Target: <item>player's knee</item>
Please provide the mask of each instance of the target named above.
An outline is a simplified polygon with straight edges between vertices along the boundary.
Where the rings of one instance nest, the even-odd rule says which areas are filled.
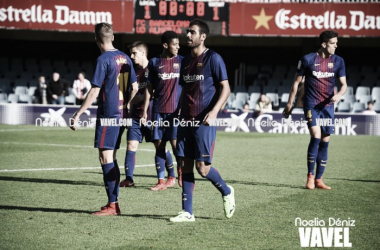
[[[208,169],[207,166],[203,163],[205,162],[197,162],[196,165],[197,172],[204,178],[206,177],[209,171],[209,167]]]

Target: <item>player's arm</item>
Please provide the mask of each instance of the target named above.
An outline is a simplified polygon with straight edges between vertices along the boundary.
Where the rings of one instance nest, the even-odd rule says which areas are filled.
[[[294,100],[297,93],[298,87],[299,85],[302,81],[303,77],[302,75],[298,75],[296,74],[294,82],[290,91],[289,96],[288,102],[283,112],[283,116],[284,114],[285,118],[288,118],[291,113],[292,108],[292,104]]]
[[[341,100],[342,97],[345,93],[347,89],[347,84],[346,77],[341,77],[340,76],[339,81],[341,85],[341,88],[339,92],[332,97],[331,100],[332,102],[337,103]]]
[[[74,114],[70,119],[69,124],[70,129],[74,130],[74,132],[77,128],[75,126],[75,122],[79,120],[79,118],[83,112],[87,110],[90,105],[95,101],[99,94],[100,88],[95,86],[92,86],[92,87],[88,93],[84,101],[80,107]]]
[[[130,109],[132,102],[132,101],[135,97],[137,92],[138,92],[138,84],[139,83],[136,82],[132,83],[132,87],[130,97],[128,101],[127,108]]]
[[[230,94],[230,88],[228,80],[223,80],[225,81],[220,82],[221,88],[221,92],[218,100],[210,112],[206,114],[205,119],[204,117],[203,123],[206,125],[210,125],[210,123],[216,119],[218,113],[221,109],[223,105],[227,100]]]
[[[145,124],[147,117],[147,111],[149,107],[150,99],[153,94],[153,87],[151,83],[148,83],[146,88],[145,91],[144,106],[143,115],[141,119],[142,119],[143,124]]]

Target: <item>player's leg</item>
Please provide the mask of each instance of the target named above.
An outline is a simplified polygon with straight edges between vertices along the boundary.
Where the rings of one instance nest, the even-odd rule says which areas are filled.
[[[120,208],[118,202],[118,186],[116,184],[118,177],[116,167],[114,163],[114,149],[109,149],[99,148],[99,159],[102,167],[103,175],[103,179],[108,199],[108,203],[106,206],[102,207],[100,211],[93,213],[93,215],[105,216],[108,215],[120,215]]]
[[[155,140],[154,143],[156,149],[155,158],[155,165],[157,173],[158,182],[155,186],[150,189],[154,191],[166,190],[167,188],[165,184],[165,173],[166,153],[166,149],[165,144],[166,146],[166,141],[159,140]]]
[[[174,187],[176,182],[176,178],[174,169],[174,165],[172,157],[170,151],[166,149],[166,162],[165,164],[166,170],[168,173],[168,177],[166,183],[165,183],[167,187]],[[173,150],[173,154],[176,155],[176,150],[175,148],[176,140],[170,140],[170,144],[171,144]],[[178,165],[178,161],[176,156],[177,165]]]
[[[178,159],[177,165],[178,163],[181,167],[182,171],[182,210],[177,216],[170,218],[170,222],[192,222],[196,220],[193,213],[193,192],[195,184],[194,171],[193,173],[194,161],[194,139],[189,128],[183,127],[179,127],[178,132],[178,139],[176,147]]]
[[[332,188],[326,185],[325,185],[323,181],[322,176],[325,170],[327,164],[328,154],[328,148],[329,144],[330,134],[322,134],[322,139],[319,145],[319,148],[317,160],[317,166],[315,182],[315,187],[321,189],[326,189],[328,190]]]
[[[216,127],[212,126],[207,126],[201,125],[199,128],[195,129],[196,153],[196,168],[199,174],[204,178],[208,179],[219,191],[222,195],[224,204],[225,214],[226,218],[231,218],[235,210],[235,206],[234,191],[233,187],[226,184],[224,180],[221,176],[217,169],[211,166],[212,159],[216,136]]]
[[[128,140],[127,143],[127,150],[125,156],[125,169],[126,179],[124,180],[120,183],[120,187],[133,187],[135,186],[133,178],[136,160],[135,161],[136,156],[136,152],[138,148],[139,142],[140,141],[132,140]]]

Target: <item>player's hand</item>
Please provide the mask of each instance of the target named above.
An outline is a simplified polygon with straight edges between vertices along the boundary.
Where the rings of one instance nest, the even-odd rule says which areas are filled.
[[[339,94],[334,95],[331,99],[331,102],[338,103],[341,99],[343,97]]]
[[[212,111],[210,111],[210,112],[206,114],[205,118],[203,120],[203,124],[208,126],[212,125],[215,122],[217,115],[218,114]]]
[[[76,116],[78,115],[74,114],[73,117],[72,116],[69,120],[69,125],[70,129],[71,129],[74,131],[78,129],[75,127],[75,124],[78,120],[80,118]]]
[[[286,119],[290,116],[288,115],[291,115],[292,109],[291,105],[287,105],[284,109],[282,113],[283,113],[283,114]]]
[[[147,120],[147,113],[145,112],[143,112],[142,118],[140,120],[143,125],[146,126]]]

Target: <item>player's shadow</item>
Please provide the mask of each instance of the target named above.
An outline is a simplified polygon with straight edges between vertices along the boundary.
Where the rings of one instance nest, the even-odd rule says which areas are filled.
[[[327,179],[336,180],[350,181],[361,182],[367,182],[380,183],[380,180],[367,180],[353,179],[337,178],[329,178]]]
[[[80,210],[70,209],[52,208],[34,207],[13,206],[4,205],[0,205],[0,210],[17,210],[34,212],[35,211],[47,212],[66,213],[83,213],[88,214],[92,212],[90,211]]]
[[[251,185],[267,186],[271,187],[288,188],[301,189],[305,189],[305,187],[304,186],[292,185],[277,183],[258,182],[256,182],[240,181],[232,180],[228,180],[227,183],[230,184],[234,184]]]
[[[76,185],[80,185],[99,186],[103,186],[102,183],[96,182],[86,181],[82,181],[62,180],[50,179],[34,178],[16,177],[12,177],[0,176],[0,181],[28,182],[39,183],[46,183],[61,184]]]

